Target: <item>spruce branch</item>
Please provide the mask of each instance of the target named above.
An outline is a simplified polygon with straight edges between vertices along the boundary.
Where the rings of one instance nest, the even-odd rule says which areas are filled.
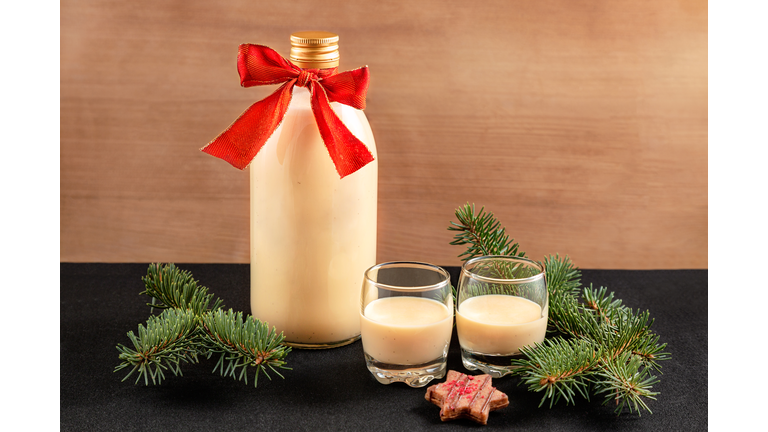
[[[287,369],[285,359],[291,349],[282,344],[284,336],[252,316],[230,310],[225,313],[222,309],[222,300],[217,298],[194,280],[190,272],[181,270],[171,263],[164,266],[154,263],[149,266],[146,277],[142,277],[146,289],[140,294],[146,294],[154,298],[151,305],[165,310],[159,315],[151,315],[145,325],[138,324],[138,337],[132,330],[126,334],[133,344],[133,349],[121,344],[117,345],[121,362],[114,371],[132,367],[123,381],[138,371],[137,384],[143,377],[144,385],[160,384],[165,377],[164,371],[170,370],[174,375],[182,375],[181,363],[198,363],[198,356],[209,358],[217,353],[221,355],[214,370],[219,369],[225,375],[248,382],[248,367],[255,367],[254,387],[261,371],[271,378],[267,373],[267,368],[282,377],[276,369]]]
[[[558,254],[545,257],[544,262],[545,272],[548,288],[552,293],[561,296],[567,296],[576,299],[579,294],[581,271],[575,267],[568,256],[561,258]]]
[[[659,380],[650,374],[652,368],[660,372],[659,362],[670,358],[659,338],[651,329],[653,322],[648,311],[634,311],[625,305],[605,288],[581,287],[581,274],[568,257],[561,258],[559,254],[546,257],[543,262],[549,298],[549,332],[553,335],[540,344],[520,349],[525,358],[512,360],[514,372],[531,391],[543,393],[540,407],[549,399],[550,408],[562,398],[567,404],[574,403],[577,393],[589,400],[590,395],[604,395],[606,403],[615,401],[619,415],[626,408],[639,414],[641,408],[651,412],[644,399],[654,399],[658,393],[650,390]],[[466,204],[455,212],[458,223],[452,221],[449,230],[458,232],[450,245],[468,245],[466,251],[458,256],[464,261],[484,255],[524,256],[517,243],[513,244],[505,230],[490,212],[485,212],[484,207],[476,214],[474,205]],[[498,269],[498,274],[504,276],[504,269]]]
[[[137,337],[132,330],[126,334],[133,344],[133,349],[119,343],[117,348],[120,352],[119,358],[123,362],[115,368],[115,372],[128,367],[133,367],[123,379],[124,381],[138,370],[137,384],[144,377],[145,385],[149,385],[149,379],[154,384],[160,384],[165,377],[163,370],[169,370],[176,375],[181,375],[180,363],[198,363],[197,355],[200,354],[195,342],[197,335],[196,318],[192,310],[168,309],[158,316],[151,316],[148,320],[145,327],[139,323]]]
[[[589,289],[584,287],[583,296],[585,303],[583,307],[588,311],[592,312],[605,321],[606,324],[611,325],[616,321],[621,319],[628,313],[628,309],[622,305],[622,301],[618,299],[614,299],[614,292],[609,293],[605,287],[601,287],[596,290],[590,285]]]
[[[658,378],[649,374],[649,368],[644,368],[642,359],[625,351],[615,358],[603,363],[603,367],[595,371],[595,394],[604,394],[604,406],[613,401],[616,406],[615,413],[620,414],[625,406],[632,412],[633,410],[640,415],[640,407],[652,413],[643,398],[656,399],[657,392],[651,391],[652,386],[658,382]]]
[[[226,312],[219,310],[207,313],[202,318],[202,336],[203,344],[208,351],[208,357],[215,354],[221,354],[213,371],[219,370],[222,376],[228,376],[248,382],[248,367],[255,367],[254,386],[257,385],[259,374],[263,372],[271,381],[267,368],[283,378],[276,368],[289,369],[285,364],[285,358],[292,348],[281,345],[284,338],[282,333],[278,333],[274,327],[270,330],[268,325],[249,316],[244,319],[242,312],[235,312],[231,309]],[[239,368],[240,373],[236,374]]]
[[[550,324],[555,330],[565,333],[572,334],[576,333],[574,328],[579,320],[576,311],[580,289],[580,281],[581,273],[579,269],[575,267],[568,256],[561,259],[559,255],[545,256],[544,265],[549,297],[549,310]]]
[[[512,359],[512,365],[517,367],[515,374],[521,376],[523,384],[527,384],[530,391],[539,392],[545,392],[539,404],[540,408],[548,398],[550,402],[550,409],[561,397],[569,404],[575,404],[574,397],[577,393],[589,400],[589,388],[592,374],[602,355],[599,348],[585,340],[573,339],[553,338],[544,340],[542,344],[537,344],[533,347],[522,347],[521,352],[528,358],[524,359]]]
[[[462,208],[457,209],[455,213],[458,223],[452,222],[448,229],[457,233],[450,245],[469,245],[466,251],[458,256],[464,261],[478,256],[499,255],[525,257],[524,253],[518,253],[519,244],[510,239],[505,230],[490,212],[485,212],[484,206],[476,214],[474,205],[467,204]]]
[[[146,294],[153,298],[153,302],[147,305],[163,309],[169,308],[192,309],[198,317],[208,310],[215,310],[223,307],[223,301],[217,298],[209,308],[214,295],[208,293],[208,288],[198,285],[197,281],[193,278],[191,272],[178,269],[172,262],[166,265],[151,263],[148,268],[146,277],[141,277],[146,289],[139,294]]]

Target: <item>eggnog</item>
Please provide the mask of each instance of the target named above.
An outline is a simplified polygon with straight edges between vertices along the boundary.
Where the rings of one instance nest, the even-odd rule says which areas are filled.
[[[254,316],[283,332],[288,345],[313,348],[337,346],[356,340],[360,334],[360,286],[365,270],[375,264],[377,226],[377,159],[342,179],[337,172],[321,137],[311,109],[309,90],[296,86],[284,120],[250,165],[251,191],[251,311]],[[363,141],[376,159],[376,150],[371,130],[363,112],[333,101],[332,106],[338,116],[355,136]]]
[[[366,306],[361,317],[361,327],[364,352],[378,362],[396,365],[418,365],[433,361],[446,355],[451,336],[453,323],[451,310],[444,304],[434,300],[418,297],[400,296],[383,298],[373,301]]]
[[[516,296],[491,294],[472,297],[462,302],[457,309],[456,322],[459,341],[462,348],[471,352],[487,355],[511,355],[519,353],[520,347],[543,342],[546,332],[548,314],[547,308],[543,313],[540,305],[530,300]]]

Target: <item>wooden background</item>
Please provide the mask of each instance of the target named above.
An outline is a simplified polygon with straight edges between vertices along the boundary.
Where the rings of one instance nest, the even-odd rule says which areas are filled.
[[[366,112],[376,138],[379,157],[378,261],[420,260],[442,265],[459,265],[460,247],[447,245],[453,236],[447,229],[455,208],[469,201],[493,211],[530,257],[539,258],[551,253],[568,254],[581,268],[707,268],[708,184],[708,139],[707,2],[692,0],[396,1],[150,1],[62,0],[61,13],[61,262],[249,262],[248,175],[199,151],[251,104],[276,88],[240,88],[235,63],[238,43],[267,44],[287,57],[290,32],[315,29],[339,33],[342,70],[369,64],[371,81]]]

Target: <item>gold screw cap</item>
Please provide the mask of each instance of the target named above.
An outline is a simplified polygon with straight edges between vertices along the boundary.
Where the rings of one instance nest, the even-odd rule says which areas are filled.
[[[294,64],[304,69],[323,69],[339,67],[339,55],[338,46],[339,36],[333,33],[320,31],[304,31],[292,33],[290,38],[291,42],[290,59]]]

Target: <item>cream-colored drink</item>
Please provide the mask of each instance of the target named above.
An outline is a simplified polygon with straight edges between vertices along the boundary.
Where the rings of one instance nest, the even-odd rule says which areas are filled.
[[[522,297],[503,295],[483,295],[469,298],[460,304],[456,316],[457,331],[461,347],[474,352],[492,355],[511,355],[519,353],[519,347],[540,343],[545,339],[548,312],[546,308],[543,314],[540,306],[536,303]]]
[[[453,323],[451,310],[443,304],[434,300],[424,298],[403,296],[382,298],[371,302],[365,308],[361,318],[363,345],[364,352],[379,362],[400,365],[416,365],[433,361],[445,355],[450,341]]]
[[[360,284],[366,269],[375,264],[376,243],[377,179],[377,159],[341,180],[320,135],[311,109],[309,90],[297,86],[284,120],[250,165],[251,191],[251,309],[254,316],[283,332],[287,342],[300,346],[321,347],[349,342],[360,335]],[[371,129],[362,111],[334,102],[331,106],[351,132],[367,146],[375,158],[376,150]]]

